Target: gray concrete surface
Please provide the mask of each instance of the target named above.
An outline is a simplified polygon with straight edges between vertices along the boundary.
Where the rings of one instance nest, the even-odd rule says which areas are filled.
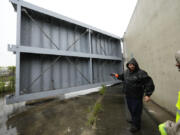
[[[159,124],[164,122],[168,120],[175,121],[175,115],[167,110],[163,108],[153,101],[151,101],[147,103],[144,103],[144,109],[146,112],[147,113],[150,115],[151,119],[153,119],[157,125],[158,124]]]
[[[122,86],[119,86],[108,88],[102,101],[103,111],[98,114],[98,118],[96,123],[96,127],[97,128],[93,129],[88,126],[88,116],[90,111],[89,109],[93,107],[100,95],[97,93],[82,96],[66,100],[62,100],[56,99],[45,102],[39,102],[36,104],[27,105],[23,104],[18,104],[15,106],[6,106],[4,100],[0,100],[0,105],[2,109],[0,111],[0,135],[52,135],[50,134],[57,135],[130,135],[132,134],[128,129],[131,125],[125,121],[130,118],[122,92]],[[134,135],[159,135],[158,127],[158,123],[173,118],[166,112],[158,106],[150,102],[145,105],[149,113],[143,110],[142,123],[142,130]],[[161,118],[161,121],[157,120]]]
[[[103,105],[104,110],[101,114],[100,112],[97,123],[96,135],[132,135],[132,133],[128,130],[130,126],[130,124],[125,120],[130,118],[130,116],[125,103],[124,97],[121,90],[123,89],[116,87],[112,88],[110,88],[106,93],[102,103]],[[144,111],[143,110],[142,123],[142,129],[138,132],[134,134],[137,135],[159,135],[158,126],[154,120],[149,116],[149,114]]]
[[[175,114],[176,110],[175,103],[176,105],[178,89],[180,91],[180,84],[179,82],[180,78],[180,74],[177,70],[175,66],[175,60],[174,55],[176,51],[180,49],[180,24],[179,26],[180,18],[180,0],[138,0],[137,4],[124,36],[125,56],[128,60],[132,55],[136,58],[139,63],[141,68],[146,70],[152,77],[155,83],[156,87],[155,91],[152,97],[154,101],[168,110]]]

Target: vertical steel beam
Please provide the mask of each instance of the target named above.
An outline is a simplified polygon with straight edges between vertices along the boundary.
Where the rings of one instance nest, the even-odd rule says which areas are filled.
[[[121,64],[121,68],[122,68],[121,72],[124,72],[125,67],[124,69],[125,60],[125,56],[124,45],[124,38],[120,38],[120,42],[121,52],[121,57],[122,59]]]
[[[17,25],[16,36],[17,34],[16,43],[17,47],[20,46],[21,42],[21,6],[20,1],[18,1],[17,6]],[[20,52],[18,52],[20,51],[16,52],[16,96],[19,96],[20,94]]]
[[[92,85],[93,82],[93,71],[92,62],[92,58],[90,58],[89,61],[89,67],[90,81]],[[91,40],[92,42],[91,37],[91,31],[89,28],[88,37],[88,42],[89,46],[90,54],[92,54],[92,45]]]

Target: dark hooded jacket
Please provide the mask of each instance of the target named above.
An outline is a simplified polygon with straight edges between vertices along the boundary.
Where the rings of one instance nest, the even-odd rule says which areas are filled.
[[[145,95],[144,94],[147,96],[151,96],[153,92],[155,87],[153,81],[149,75],[144,71],[140,69],[138,64],[134,57],[127,63],[127,69],[123,74],[119,75],[118,79],[122,80],[124,84],[124,90],[127,97],[137,98],[141,98]],[[135,66],[135,70],[133,72],[128,69],[128,64],[133,64]]]

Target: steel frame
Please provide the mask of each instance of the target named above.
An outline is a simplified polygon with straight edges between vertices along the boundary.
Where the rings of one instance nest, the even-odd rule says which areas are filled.
[[[113,60],[122,61],[122,58],[114,56],[107,56],[95,54],[89,53],[90,54],[86,53],[80,52],[67,51],[54,49],[40,48],[34,47],[18,46],[12,45],[8,45],[8,51],[11,51],[17,54],[19,52],[26,53],[41,54],[54,55],[69,56],[75,57],[88,58],[92,58],[90,59],[94,58],[98,59]]]
[[[51,16],[56,18],[59,19],[69,22],[73,24],[75,24],[79,26],[81,26],[88,29],[99,32],[100,33],[102,33],[106,35],[120,40],[120,37],[118,36],[107,32],[91,26],[86,24],[73,19],[67,17],[56,13],[40,7],[34,5],[29,3],[22,0],[10,0],[11,3],[27,8],[31,9],[38,12]]]
[[[59,95],[73,92],[78,91],[85,90],[90,88],[94,88],[102,85],[102,83],[98,83],[96,84],[92,84],[76,87],[67,88],[63,89],[51,90],[53,91],[40,92],[29,94],[17,96],[9,97],[7,101],[5,102],[8,104],[10,104],[16,102],[20,102],[24,101],[33,100],[41,98],[50,97],[55,97]],[[117,83],[120,81],[112,81],[108,82],[104,82],[103,84],[105,85],[109,85],[113,83]]]
[[[7,97],[7,103],[22,102],[20,101],[32,100],[40,98],[42,98],[50,96],[57,96],[57,94],[64,94],[68,92],[70,92],[91,88],[96,87],[101,85],[102,83],[100,83],[93,84],[93,72],[92,59],[98,59],[109,60],[118,61],[122,62],[122,53],[120,57],[114,56],[108,56],[96,54],[93,54],[92,52],[91,33],[94,31],[108,36],[116,39],[119,40],[119,45],[121,45],[120,37],[117,36],[96,28],[80,22],[69,18],[39,7],[23,1],[21,0],[10,0],[11,3],[16,6],[17,16],[17,34],[16,45],[8,45],[8,50],[13,52],[16,53],[16,89],[15,96],[11,96]],[[23,53],[41,54],[50,55],[64,56],[71,57],[78,57],[85,58],[89,59],[89,66],[90,80],[91,84],[81,86],[62,89],[46,91],[42,92],[38,92],[30,94],[20,95],[20,54]],[[86,28],[88,31],[88,44],[90,49],[88,53],[68,51],[53,49],[42,48],[32,47],[28,47],[21,45],[21,19],[22,7],[26,8],[54,17],[58,19],[63,20],[82,27]],[[117,81],[112,81],[108,82],[103,82],[106,86],[106,84],[110,84]]]

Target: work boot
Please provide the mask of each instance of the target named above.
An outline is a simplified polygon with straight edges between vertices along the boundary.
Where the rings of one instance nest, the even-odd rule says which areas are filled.
[[[140,131],[139,130],[141,129],[139,128],[134,126],[130,126],[132,127],[128,130],[133,133]]]
[[[133,123],[133,121],[128,119],[126,121],[131,124]]]

